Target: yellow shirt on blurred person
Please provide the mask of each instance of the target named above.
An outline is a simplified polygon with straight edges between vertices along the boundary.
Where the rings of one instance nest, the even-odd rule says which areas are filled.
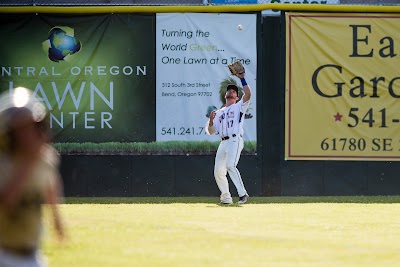
[[[45,266],[40,253],[40,247],[42,224],[42,204],[48,204],[52,211],[56,231],[59,237],[63,238],[64,232],[57,206],[62,189],[59,168],[60,159],[58,154],[49,142],[49,129],[47,123],[47,114],[43,105],[32,97],[32,93],[24,88],[18,88],[11,92],[4,93],[0,97],[0,217],[0,267],[41,267]],[[17,95],[22,95],[22,100],[18,99]]]

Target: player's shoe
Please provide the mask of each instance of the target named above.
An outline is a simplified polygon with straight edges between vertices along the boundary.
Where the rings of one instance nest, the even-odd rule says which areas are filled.
[[[249,198],[249,195],[246,194],[246,195],[239,197],[238,205],[239,204],[243,204],[247,202]]]
[[[233,204],[233,201],[231,200],[222,200],[224,201],[220,200],[222,201],[218,204],[223,205],[229,205]]]

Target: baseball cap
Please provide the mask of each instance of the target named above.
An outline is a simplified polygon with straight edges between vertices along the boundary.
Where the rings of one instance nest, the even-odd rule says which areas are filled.
[[[238,95],[239,95],[239,91],[237,86],[234,84],[228,84],[227,87],[226,91],[227,89],[227,91],[231,89],[235,90],[237,94]]]

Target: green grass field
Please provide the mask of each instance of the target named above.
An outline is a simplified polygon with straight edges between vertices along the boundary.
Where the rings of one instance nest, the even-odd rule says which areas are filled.
[[[223,266],[236,267],[283,266],[400,266],[400,197],[278,197],[270,198],[252,197],[246,205],[219,206],[217,198],[67,198],[66,203],[60,206],[67,228],[67,238],[62,244],[56,241],[47,220],[45,226],[47,230],[44,242],[44,253],[48,258],[50,267],[108,267],[113,266],[172,267]]]

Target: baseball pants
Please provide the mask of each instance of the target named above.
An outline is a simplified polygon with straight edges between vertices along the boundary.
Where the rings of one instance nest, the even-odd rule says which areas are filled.
[[[0,266],[3,267],[43,267],[47,266],[45,259],[39,251],[38,251],[34,254],[31,256],[19,256],[8,252],[0,248]]]
[[[240,157],[244,144],[243,138],[238,135],[221,142],[218,148],[215,159],[214,174],[216,182],[221,193],[220,197],[221,201],[226,202],[232,202],[232,198],[229,189],[229,185],[227,177],[227,173],[234,184],[237,190],[238,195],[242,196],[248,193],[247,192],[244,185],[239,171],[236,167],[239,161]]]

